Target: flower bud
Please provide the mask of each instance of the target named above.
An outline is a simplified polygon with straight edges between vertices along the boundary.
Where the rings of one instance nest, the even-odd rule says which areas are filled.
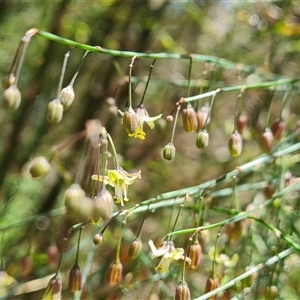
[[[237,119],[236,126],[236,128],[239,134],[242,135],[243,135],[243,134],[245,130],[248,125],[248,116],[244,114],[240,114]]]
[[[265,291],[264,295],[265,293],[265,299],[272,300],[276,299],[278,295],[278,290],[277,286],[273,285],[270,285],[266,287]]]
[[[181,282],[177,285],[175,295],[175,300],[190,300],[191,298],[191,296],[189,288],[186,282],[184,281],[185,282],[179,281]]]
[[[138,257],[141,251],[143,246],[141,240],[139,238],[135,238],[137,239],[133,240],[130,246],[128,251],[128,255],[130,259],[134,259]]]
[[[136,113],[131,106],[125,110],[125,111],[122,118],[122,122],[124,126],[125,132],[129,135],[134,135],[138,127],[138,122],[136,114]]]
[[[64,108],[59,99],[55,99],[48,103],[47,112],[47,120],[50,124],[54,124],[58,123],[62,120]]]
[[[96,246],[102,243],[103,241],[103,235],[101,234],[95,234],[93,238],[93,242],[95,246],[96,244]]]
[[[171,161],[175,156],[176,152],[176,149],[172,142],[168,143],[163,149],[163,155],[164,159]]]
[[[82,272],[79,267],[77,263],[75,263],[75,264],[70,271],[69,276],[69,290],[74,293],[81,290],[82,288]]]
[[[9,74],[9,75],[3,78],[2,77],[1,84],[3,90],[9,89],[8,88],[12,85],[13,85],[15,81],[15,78],[14,74]]]
[[[33,268],[33,263],[32,258],[31,256],[28,256],[24,257],[21,261],[21,271],[23,276],[27,276],[31,273]]]
[[[62,282],[58,275],[56,275],[52,278],[51,278],[49,282],[45,293],[42,299],[42,300],[55,299],[61,299],[62,283]]]
[[[197,131],[203,130],[201,129],[205,128],[203,127],[210,123],[210,109],[208,105],[203,105],[197,112]]]
[[[172,115],[168,115],[166,118],[166,122],[170,124],[173,123],[174,118],[173,117]]]
[[[91,217],[93,208],[92,206],[92,202],[87,196],[86,198],[85,191],[77,184],[72,184],[71,187],[66,190],[65,195],[65,205],[67,213],[71,219],[73,221],[77,223],[86,221]]]
[[[62,89],[59,96],[60,101],[63,106],[63,110],[67,110],[72,104],[75,98],[75,94],[74,91],[73,86],[69,85],[68,86]]]
[[[110,217],[113,211],[114,205],[113,197],[112,196],[110,192],[104,188],[100,191],[100,193],[99,194],[92,198],[92,202],[93,212],[91,218],[94,223],[100,222],[98,221],[102,219],[106,220]]]
[[[16,85],[12,85],[3,91],[3,99],[5,108],[9,110],[14,111],[20,106],[21,100],[21,94],[17,86]]]
[[[51,166],[47,159],[45,157],[41,156],[40,156],[33,159],[30,164],[29,172],[33,178],[43,177],[47,175],[48,175],[51,170]]]
[[[276,185],[271,183],[268,183],[266,187],[263,190],[264,194],[266,198],[267,199],[273,198],[272,197],[274,194],[276,190]]]
[[[108,283],[112,286],[114,286],[120,283],[122,278],[122,273],[123,267],[120,261],[118,260],[114,262],[109,266],[109,268],[107,278]]]
[[[281,137],[285,129],[285,124],[282,118],[278,118],[274,120],[271,126],[271,130],[273,134],[274,138],[274,140],[279,140]]]
[[[208,132],[204,129],[203,129],[198,133],[196,141],[196,146],[200,149],[202,149],[208,146],[209,140],[209,136]]]
[[[51,245],[53,246],[49,246],[47,250],[47,262],[50,269],[52,269],[56,268],[59,261],[59,250],[57,246],[55,245]]]
[[[247,220],[242,220],[236,222],[227,224],[226,227],[228,239],[231,243],[234,243],[240,241],[241,238],[245,235],[247,228]]]
[[[206,281],[205,293],[207,293],[219,287],[220,286],[220,282],[218,277],[209,277]],[[215,299],[216,298],[215,296],[211,299]]]
[[[189,247],[187,254],[187,256],[191,259],[191,263],[189,266],[190,269],[194,270],[198,268],[201,261],[202,249],[201,245],[200,245],[198,240],[195,240],[193,244]]]
[[[240,133],[236,130],[230,135],[230,136],[228,140],[228,145],[229,151],[231,155],[231,156],[236,157],[240,155],[242,151],[242,137]]]
[[[188,132],[192,132],[196,130],[197,128],[197,117],[196,113],[194,109],[190,103],[188,103],[187,106],[187,108],[183,109],[182,114],[182,118],[183,126],[184,130]]]
[[[268,128],[267,127],[261,137],[260,141],[260,145],[263,152],[268,154],[271,153],[271,152],[273,148],[274,139],[272,131]]]

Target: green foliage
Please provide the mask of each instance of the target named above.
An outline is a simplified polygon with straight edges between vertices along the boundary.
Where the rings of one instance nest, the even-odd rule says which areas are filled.
[[[225,1],[150,1],[128,2],[112,1],[78,2],[65,0],[60,2],[30,3],[0,2],[1,41],[0,70],[4,91],[11,86],[17,86],[21,93],[21,106],[5,91],[0,103],[0,298],[7,299],[70,299],[239,299],[296,299],[300,296],[297,273],[300,260],[299,177],[300,140],[299,135],[299,10],[295,1],[245,3]]]

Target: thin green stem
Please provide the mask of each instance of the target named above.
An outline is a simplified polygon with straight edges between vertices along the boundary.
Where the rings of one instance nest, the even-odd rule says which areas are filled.
[[[90,51],[86,51],[81,60],[78,68],[77,71],[71,80],[69,84],[72,88],[76,79],[83,64],[85,58],[89,52]]]
[[[100,53],[105,54],[112,56],[125,57],[131,57],[159,59],[190,59],[191,54],[164,53],[142,53],[131,51],[126,51],[107,49],[103,48],[99,46],[92,46],[76,42],[72,40],[64,38],[48,32],[40,30],[38,30],[38,35],[40,36],[58,43],[64,44],[72,47],[76,47],[80,49],[96,53]],[[256,68],[249,66],[212,56],[209,55],[193,54],[193,60],[196,61],[212,63],[219,66],[230,69],[237,69],[241,70],[245,72],[254,72]]]
[[[107,133],[107,137],[113,152],[113,155],[115,163],[116,168],[119,168],[120,166],[116,150],[113,142],[111,137],[109,133]]]
[[[188,76],[188,80],[187,93],[187,97],[191,96],[190,95],[190,86],[191,74],[193,59],[191,55],[190,60],[189,67]]]
[[[177,108],[174,121],[172,131],[170,142],[171,143],[173,144],[175,133],[175,131],[177,123],[179,113],[181,106],[180,104],[178,107],[177,105]]]
[[[59,98],[59,95],[62,88],[63,80],[65,72],[68,59],[70,55],[70,51],[69,51],[65,54],[63,64],[60,76],[58,87],[57,98]]]
[[[128,98],[128,107],[132,107],[132,70],[134,62],[136,58],[136,56],[133,56],[129,65],[129,81]]]
[[[143,104],[145,96],[150,80],[154,66],[155,63],[157,59],[155,58],[150,67],[150,69],[148,77],[144,91],[139,105],[140,107]]]
[[[78,240],[77,242],[77,246],[76,255],[75,264],[78,265],[78,260],[79,256],[80,246],[81,237],[83,229],[83,226],[81,226],[79,232]]]

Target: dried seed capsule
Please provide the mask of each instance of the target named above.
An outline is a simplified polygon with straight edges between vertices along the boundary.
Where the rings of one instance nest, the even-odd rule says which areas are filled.
[[[175,300],[190,300],[191,298],[191,294],[188,286],[186,282],[180,281],[181,282],[177,285],[175,295]]]
[[[236,157],[240,155],[242,151],[242,137],[240,133],[236,130],[230,135],[230,136],[228,140],[228,145],[229,151],[231,155],[231,156]]]
[[[14,111],[20,106],[21,100],[21,94],[17,86],[15,85],[10,85],[3,93],[3,99],[5,108],[9,110]]]
[[[176,149],[172,142],[168,143],[163,149],[163,155],[164,159],[171,161],[175,156],[176,152]]]
[[[208,132],[204,129],[200,131],[197,136],[196,142],[196,146],[200,149],[202,149],[208,146],[209,140],[209,136]]]
[[[1,84],[3,91],[7,89],[12,85],[13,85],[15,81],[15,77],[14,74],[9,74],[9,75],[3,78],[2,77]]]
[[[123,267],[120,261],[118,260],[114,262],[109,266],[109,268],[107,278],[108,283],[112,286],[114,286],[120,283],[122,278],[122,273]]]
[[[95,234],[93,238],[93,242],[96,246],[102,243],[103,241],[103,235],[101,234]]]
[[[210,109],[208,105],[203,105],[197,112],[197,131],[199,131],[203,129],[204,127],[205,126],[210,123]]]
[[[201,260],[202,253],[202,249],[201,245],[200,245],[198,240],[195,240],[193,244],[189,247],[187,254],[187,256],[191,259],[191,263],[189,266],[189,268],[194,270],[198,268],[200,264]]]
[[[71,106],[75,98],[75,95],[73,87],[70,85],[68,85],[68,86],[62,89],[60,93],[59,98],[61,102],[62,106],[63,104],[63,109],[66,110]]]
[[[122,122],[126,133],[130,136],[134,135],[136,133],[138,126],[138,122],[136,113],[131,106],[125,110],[125,111],[122,118]]]
[[[51,278],[49,282],[45,293],[42,299],[43,300],[61,299],[62,283],[62,282],[59,276],[57,275],[56,275],[52,278]]]
[[[69,275],[69,290],[74,293],[81,290],[82,288],[82,272],[79,267],[77,263],[71,268]]]
[[[55,99],[48,103],[47,112],[47,120],[50,124],[54,124],[58,123],[62,120],[64,108],[59,99]]]
[[[190,103],[188,103],[187,106],[187,108],[183,109],[182,114],[182,118],[183,126],[184,130],[188,132],[192,132],[196,130],[197,128],[197,117],[196,113],[194,109]]]
[[[45,157],[41,156],[40,156],[33,159],[30,164],[29,172],[33,178],[43,177],[47,175],[48,175],[51,170],[51,166],[47,159]]]
[[[285,124],[282,118],[278,118],[274,120],[271,126],[271,130],[273,134],[274,138],[274,140],[279,140],[281,137],[285,129]]]
[[[272,300],[276,299],[278,295],[278,290],[277,286],[273,285],[270,285],[266,287],[265,292],[265,299]]]
[[[93,212],[91,218],[94,223],[100,222],[98,221],[102,219],[106,220],[110,217],[113,211],[114,205],[113,197],[112,196],[110,192],[104,188],[104,189],[101,190],[99,194],[92,198],[92,202]]]
[[[143,247],[141,240],[139,238],[135,238],[137,239],[133,240],[128,250],[128,255],[130,259],[134,259],[138,257],[142,249],[142,245]]]
[[[236,126],[236,128],[239,134],[242,135],[243,135],[244,132],[248,125],[248,116],[244,114],[240,114],[237,119]]]
[[[220,285],[220,281],[218,277],[209,277],[206,281],[205,293],[207,293],[219,287]],[[213,299],[213,300],[217,299],[217,295],[216,295],[209,299]]]
[[[260,145],[263,152],[268,154],[271,153],[271,152],[273,148],[274,139],[272,131],[268,128],[267,127],[261,137],[260,141]]]

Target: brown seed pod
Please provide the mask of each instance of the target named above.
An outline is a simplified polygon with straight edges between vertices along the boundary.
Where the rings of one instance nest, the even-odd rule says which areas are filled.
[[[242,141],[242,137],[240,133],[236,130],[230,135],[230,136],[228,140],[228,148],[231,155],[231,156],[235,157],[239,156],[242,152],[243,145]]]
[[[191,260],[191,264],[189,266],[190,269],[195,270],[199,267],[201,260],[202,253],[202,249],[201,245],[200,245],[198,240],[195,240],[191,246],[190,246],[188,250],[187,255]]]
[[[45,293],[42,299],[60,299],[61,297],[62,286],[62,282],[59,276],[57,275],[55,275],[55,276],[51,278],[49,282]]]
[[[190,103],[188,103],[186,108],[182,110],[182,117],[183,127],[185,131],[190,132],[194,132],[197,128],[197,117],[196,113],[194,109]]]
[[[278,118],[274,120],[271,126],[271,130],[273,134],[274,138],[274,140],[279,140],[281,137],[285,129],[285,124],[282,118]]]
[[[215,277],[209,277],[206,281],[205,293],[207,293],[219,287],[220,285],[220,281],[218,277],[214,276]],[[217,295],[216,295],[209,299],[213,299],[213,300],[217,299]]]
[[[236,126],[236,128],[239,134],[242,135],[243,135],[244,132],[248,125],[248,116],[244,114],[240,114],[237,119]]]
[[[267,127],[261,137],[260,142],[260,146],[263,152],[268,154],[271,153],[272,149],[273,149],[274,139],[272,131],[268,128]]]
[[[129,135],[133,135],[135,134],[138,127],[138,122],[136,113],[131,106],[125,110],[125,111],[122,118],[122,122],[126,133]]]
[[[122,275],[123,267],[120,261],[118,260],[114,262],[113,262],[109,267],[107,278],[108,283],[112,286],[114,286],[120,283],[122,279]]]
[[[72,268],[69,273],[69,290],[74,293],[80,291],[82,288],[82,272],[77,263],[75,263],[75,264]]]
[[[208,132],[204,129],[202,130],[198,133],[196,141],[196,145],[199,149],[203,149],[208,146],[209,142],[209,136]]]
[[[189,300],[191,299],[191,295],[190,290],[186,282],[180,281],[181,282],[177,285],[175,293],[175,300]]]
[[[175,156],[176,152],[176,149],[172,142],[168,143],[163,149],[163,155],[164,159],[171,161]]]

